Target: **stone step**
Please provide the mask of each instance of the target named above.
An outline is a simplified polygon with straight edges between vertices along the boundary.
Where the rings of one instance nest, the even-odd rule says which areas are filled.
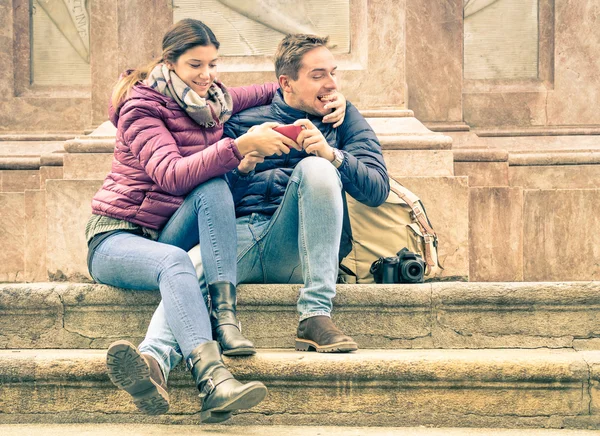
[[[161,424],[9,424],[0,426],[0,434],[7,436],[29,436],[33,434],[43,434],[47,436],[103,436],[110,435],[131,436],[152,436],[167,435],[182,436],[197,435],[203,433],[216,433],[222,436],[312,436],[334,435],[349,436],[389,436],[393,435],[414,436],[487,436],[492,434],[500,436],[591,436],[599,434],[592,430],[536,429],[463,428],[384,427],[344,426],[323,426],[243,425],[180,425],[176,426]]]
[[[333,314],[335,322],[363,348],[406,349],[560,348],[583,350],[600,350],[600,282],[542,283],[480,283],[436,282],[416,285],[339,285]],[[124,290],[102,285],[64,283],[0,284],[0,349],[81,348],[105,348],[114,340],[127,339],[137,344],[143,339],[152,314],[161,299],[158,292]],[[238,295],[238,312],[245,334],[260,348],[293,348],[297,324],[296,302],[299,285],[240,285]]]
[[[231,424],[269,425],[398,426],[425,426],[529,428],[597,428],[600,424],[598,382],[600,378],[600,351],[579,352],[571,350],[508,350],[362,350],[349,354],[323,354],[278,350],[262,350],[253,357],[225,360],[233,374],[241,380],[261,380],[269,387],[269,395],[265,401],[250,411],[243,411],[232,418]],[[150,417],[137,413],[127,394],[114,388],[107,377],[104,350],[14,350],[0,352],[0,420],[4,423],[65,423],[69,422],[120,423],[175,423],[190,424],[198,422],[199,401],[189,373],[179,367],[169,376],[171,408],[167,415]]]

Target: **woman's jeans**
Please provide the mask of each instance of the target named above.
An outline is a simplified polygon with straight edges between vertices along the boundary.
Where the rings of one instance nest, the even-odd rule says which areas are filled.
[[[303,283],[297,303],[300,320],[319,315],[330,315],[338,271],[338,256],[343,220],[342,186],[338,171],[325,158],[309,157],[301,161],[293,171],[281,204],[272,217],[258,214],[237,218],[238,247],[237,251],[238,283]],[[158,360],[166,374],[179,363],[181,357],[175,334],[169,327],[166,301],[159,305],[152,319],[143,345],[148,345],[144,350]],[[200,247],[202,262],[199,273],[200,283],[205,284],[209,279],[209,271],[204,262],[204,248],[201,240]]]
[[[186,357],[200,344],[212,340],[212,333],[208,313],[194,267],[187,251],[198,243],[202,246],[201,255],[207,283],[223,280],[236,284],[236,251],[237,241],[234,205],[230,190],[224,179],[216,178],[205,182],[188,195],[182,205],[170,219],[160,234],[158,242],[127,232],[120,232],[109,237],[98,246],[93,256],[91,265],[92,275],[97,282],[119,287],[140,290],[160,290],[162,299],[161,306],[161,319],[169,329],[171,344]],[[146,338],[139,347],[141,352],[150,352],[164,369],[164,362],[172,359],[168,348],[154,346],[153,339],[158,332],[152,329],[152,321]],[[156,355],[155,350],[165,350],[164,354]]]

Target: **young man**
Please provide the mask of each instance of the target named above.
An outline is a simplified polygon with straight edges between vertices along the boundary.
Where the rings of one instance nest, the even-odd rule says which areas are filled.
[[[304,127],[296,140],[300,150],[290,149],[290,153],[265,157],[255,154],[246,157],[228,177],[236,208],[238,241],[238,283],[303,283],[297,305],[300,318],[296,341],[297,350],[325,352],[356,351],[357,343],[336,328],[330,317],[337,276],[343,221],[343,190],[368,206],[377,206],[384,202],[389,192],[389,179],[376,135],[354,106],[348,103],[344,122],[337,128],[320,120],[331,111],[325,107],[337,89],[335,58],[326,46],[327,39],[309,35],[289,35],[281,41],[275,56],[275,71],[281,87],[269,106],[257,107],[237,114],[226,125],[224,135],[237,139],[254,125],[270,121]],[[341,247],[344,255],[349,251]]]
[[[324,352],[347,352],[357,350],[357,344],[334,325],[330,317],[338,272],[338,261],[349,252],[349,239],[341,242],[344,219],[344,191],[363,203],[374,207],[383,203],[389,194],[389,180],[378,140],[369,125],[352,104],[347,103],[345,120],[338,128],[322,122],[322,117],[330,112],[325,106],[337,88],[335,59],[326,47],[327,39],[309,35],[288,35],[280,44],[275,55],[275,67],[280,89],[270,105],[246,110],[231,118],[226,125],[225,134],[239,141],[242,134],[256,125],[266,122],[300,125],[304,128],[296,140],[298,147],[273,156],[247,155],[237,169],[227,176],[234,197],[237,220],[238,254],[238,283],[303,283],[297,305],[299,316],[296,344],[298,350]],[[165,321],[161,303],[154,315],[144,342],[156,351],[155,355],[166,375],[179,361],[178,347]],[[223,307],[229,323],[237,329],[235,298]],[[250,354],[247,342],[240,341],[240,353],[231,347],[229,355]],[[193,260],[200,258],[191,251]],[[202,280],[201,265],[197,265]]]

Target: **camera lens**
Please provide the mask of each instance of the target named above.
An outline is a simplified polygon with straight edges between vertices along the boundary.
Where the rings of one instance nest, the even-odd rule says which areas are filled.
[[[401,274],[407,281],[412,282],[420,282],[423,277],[423,267],[421,263],[417,261],[405,261],[402,266]]]

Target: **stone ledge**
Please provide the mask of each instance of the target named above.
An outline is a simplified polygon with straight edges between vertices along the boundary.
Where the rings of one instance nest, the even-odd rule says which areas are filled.
[[[600,334],[600,282],[538,283],[481,283],[436,282],[416,285],[339,285],[333,315],[337,324],[364,348],[400,349],[465,348],[557,348],[600,349],[597,338]],[[115,339],[128,339],[137,343],[142,339],[153,312],[160,301],[159,292],[133,291],[93,284],[36,283],[32,284],[0,284],[0,348],[104,348]],[[293,348],[297,322],[296,301],[300,285],[258,285],[240,285],[238,295],[238,313],[246,334],[260,348]]]
[[[535,127],[503,128],[486,129],[480,128],[474,129],[474,132],[481,137],[512,137],[535,136],[555,136],[600,135],[600,126],[558,126],[554,127],[546,126]]]
[[[509,158],[508,152],[504,150],[486,149],[454,149],[453,152],[454,158],[454,162],[506,162]]]
[[[478,428],[435,428],[413,427],[318,426],[244,425],[235,425],[203,424],[200,431],[197,425],[125,424],[95,424],[91,423],[74,425],[70,424],[16,424],[0,425],[0,434],[7,436],[30,436],[34,434],[42,434],[46,436],[104,436],[108,435],[133,436],[145,435],[150,436],[166,435],[181,436],[197,435],[202,432],[210,434],[214,433],[223,436],[303,436],[337,435],[350,436],[388,436],[392,435],[415,436],[487,436],[491,435],[506,436],[597,436],[597,432],[585,430],[526,429]]]
[[[600,360],[599,353],[547,350],[436,350],[421,351],[401,350],[360,350],[356,353],[324,355],[291,351],[261,350],[254,357],[225,360],[233,374],[241,380],[262,380],[268,385],[269,397],[252,410],[238,412],[231,422],[235,424],[340,425],[417,425],[533,427],[575,427],[597,422],[596,387],[591,368]],[[178,367],[170,376],[171,409],[168,414],[158,417],[147,417],[136,413],[128,395],[111,385],[106,374],[105,351],[75,350],[20,350],[16,351],[0,351],[0,420],[9,423],[13,415],[22,422],[99,422],[190,423],[198,420],[199,401],[189,373]]]
[[[41,163],[39,157],[0,157],[0,170],[36,170],[40,168]]]
[[[404,109],[372,109],[360,110],[359,111],[363,117],[368,118],[399,118],[414,117],[414,113],[412,110]]]
[[[90,137],[78,138],[71,140],[65,142],[64,149],[69,153],[113,153],[115,145],[115,138],[114,137],[100,138],[94,138]]]
[[[525,152],[519,153],[510,153],[508,160],[510,166],[543,166],[566,165],[600,164],[600,152],[596,151],[591,151],[581,150],[583,151],[563,152],[557,152],[553,151],[529,153]]]

